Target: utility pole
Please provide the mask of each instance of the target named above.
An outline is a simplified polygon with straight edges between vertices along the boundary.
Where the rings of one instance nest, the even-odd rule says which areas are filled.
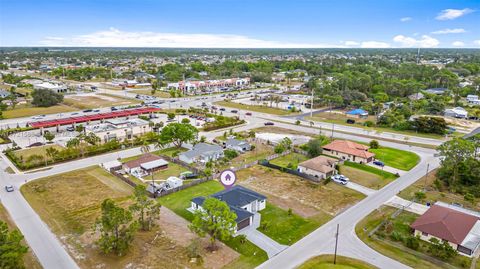
[[[331,137],[333,140],[334,130],[334,125],[336,124],[332,123],[332,128]]]
[[[337,224],[337,230],[335,236],[335,245],[334,258],[334,262],[332,263],[336,264],[337,250],[338,244],[339,228],[339,224]]]
[[[424,192],[426,191],[427,187],[427,182],[429,170],[429,163],[427,163],[427,168],[425,177],[424,186]]]

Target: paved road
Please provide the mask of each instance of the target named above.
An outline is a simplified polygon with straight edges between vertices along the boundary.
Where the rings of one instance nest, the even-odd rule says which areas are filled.
[[[400,190],[414,182],[424,174],[426,169],[426,163],[429,162],[431,170],[438,166],[438,161],[433,156],[433,150],[409,146],[404,144],[381,141],[381,134],[378,139],[382,145],[402,149],[414,151],[421,156],[422,160],[418,166],[381,190],[371,195],[353,207],[338,216],[314,232],[279,254],[260,267],[265,268],[292,268],[301,263],[309,257],[322,253],[332,253],[332,236],[336,223],[340,223],[342,230],[340,237],[342,243],[339,249],[340,254],[359,258],[383,268],[403,268],[401,264],[379,254],[367,247],[357,238],[353,231],[354,225],[366,215],[392,197]],[[48,170],[26,174],[11,175],[3,172],[7,165],[4,161],[0,161],[0,185],[11,184],[18,189],[12,193],[1,192],[2,202],[25,237],[27,241],[45,268],[77,268],[76,264],[55,236],[42,221],[25,200],[18,190],[20,186],[26,182],[43,177],[74,170],[116,159],[128,157],[140,154],[139,148],[135,148],[74,161],[54,166]],[[234,128],[236,131],[252,129],[263,125],[264,121],[271,120],[294,122],[277,116],[254,112],[254,117],[245,116],[246,111],[240,111],[237,115],[247,120],[247,124]],[[293,129],[312,134],[318,134],[318,129],[278,122],[274,125],[285,128]],[[368,142],[372,139],[354,135],[335,132],[333,137]],[[176,102],[176,106],[183,106],[198,105],[203,100],[181,100]],[[204,133],[209,140],[217,136],[223,134],[224,130],[219,130],[214,132]],[[222,97],[213,96],[208,102],[212,102]],[[424,140],[424,143],[439,143],[432,141]],[[325,133],[325,129],[321,130]]]
[[[334,236],[337,224],[341,225],[340,226],[338,254],[341,255],[360,259],[380,268],[387,268],[391,269],[402,268],[407,268],[409,267],[378,253],[364,244],[355,234],[355,228],[356,224],[374,210],[386,202],[400,191],[413,183],[425,174],[429,162],[431,170],[439,166],[439,160],[431,155],[425,154],[421,154],[422,160],[415,168],[391,183],[380,190],[370,195],[355,205],[342,213],[307,236],[276,256],[262,264],[257,268],[295,268],[310,258],[322,254],[332,254],[334,251]]]

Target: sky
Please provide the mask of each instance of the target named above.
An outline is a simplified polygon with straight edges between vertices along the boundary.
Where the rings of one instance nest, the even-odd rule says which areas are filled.
[[[162,47],[235,48],[313,48],[338,47],[355,48],[402,47],[475,48],[480,48],[480,0],[264,0],[81,0],[0,0],[0,46],[68,46],[91,47]]]

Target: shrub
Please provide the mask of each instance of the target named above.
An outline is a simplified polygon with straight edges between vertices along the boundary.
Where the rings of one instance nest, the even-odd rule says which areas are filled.
[[[473,203],[475,199],[474,195],[470,193],[466,193],[464,196],[464,200],[469,202],[472,203]]]
[[[417,237],[409,236],[404,239],[404,241],[405,245],[409,248],[414,249],[412,250],[417,250],[419,248],[420,244],[419,239]]]
[[[369,144],[370,148],[373,149],[378,149],[379,147],[379,142],[376,140],[371,140]]]
[[[374,122],[370,121],[366,121],[365,123],[364,121],[364,126],[368,127],[372,127],[374,124]]]
[[[243,234],[237,236],[239,240],[239,241],[241,244],[245,244],[247,241],[247,236]]]
[[[395,241],[403,241],[404,239],[402,234],[396,231],[394,231],[390,234],[390,238]]]
[[[293,212],[291,208],[289,208],[287,212],[289,216],[292,216]]]
[[[301,121],[300,123],[300,120],[296,120],[295,124],[298,125],[300,125]]]
[[[414,194],[416,199],[419,201],[421,201],[425,199],[426,198],[426,194],[422,191],[417,191],[419,192],[415,192],[415,194]]]
[[[225,157],[230,160],[238,156],[238,153],[234,150],[230,149],[226,149],[224,152]]]

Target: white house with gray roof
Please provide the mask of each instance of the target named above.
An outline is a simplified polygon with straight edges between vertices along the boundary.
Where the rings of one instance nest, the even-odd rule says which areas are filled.
[[[179,159],[184,162],[190,164],[196,162],[200,162],[205,163],[209,161],[214,161],[224,157],[223,150],[221,146],[204,143],[199,143],[194,145],[192,149],[186,152],[184,152],[179,155]]]
[[[240,140],[233,138],[229,139],[225,142],[225,148],[227,149],[231,149],[240,152],[250,151],[251,150],[251,146],[248,142],[244,140]]]

